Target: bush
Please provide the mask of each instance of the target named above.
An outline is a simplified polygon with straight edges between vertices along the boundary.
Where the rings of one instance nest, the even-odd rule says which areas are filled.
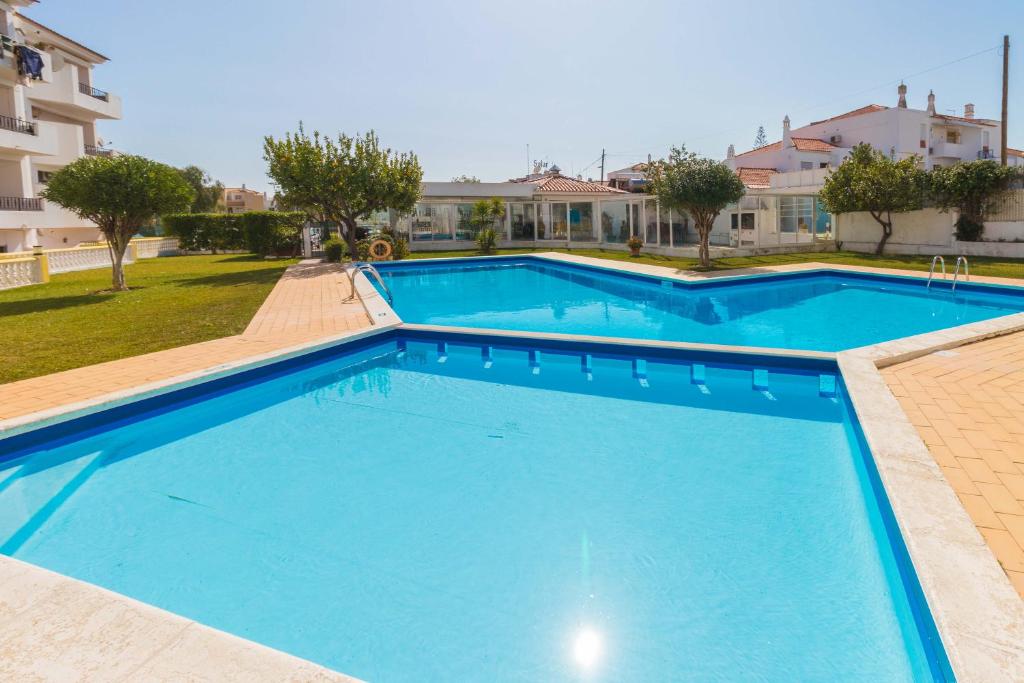
[[[301,247],[301,231],[305,216],[298,212],[283,212],[259,211],[240,214],[207,213],[175,214],[163,216],[163,225],[166,232],[177,237],[182,248],[187,251],[231,251],[244,250],[264,256],[272,254],[296,255]]]
[[[187,251],[208,251],[212,252],[245,249],[245,243],[239,214],[171,214],[163,217],[163,223],[166,233],[178,237],[181,248]]]
[[[408,258],[410,252],[407,240],[401,237],[394,229],[389,227],[382,230],[381,233],[382,238],[390,239],[393,249],[392,256],[392,260],[402,260]]]
[[[323,243],[323,249],[326,260],[330,262],[340,262],[344,256],[347,248],[346,242],[336,237],[331,237]]]
[[[973,219],[965,215],[961,215],[957,220],[955,224],[955,231],[956,239],[960,241],[980,241],[984,230],[984,223]]]
[[[304,214],[297,212],[255,211],[241,214],[241,220],[245,245],[246,249],[261,256],[274,255],[298,255],[301,249],[302,229],[305,219]]]
[[[643,240],[638,236],[633,235],[629,238],[626,243],[628,248],[633,252],[638,252],[644,245]]]
[[[486,228],[479,231],[476,240],[479,250],[485,254],[490,254],[494,252],[496,248],[498,239],[497,236],[497,232],[492,228]]]

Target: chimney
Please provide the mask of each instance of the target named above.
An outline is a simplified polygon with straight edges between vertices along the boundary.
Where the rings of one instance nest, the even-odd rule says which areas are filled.
[[[975,114],[974,105],[973,103],[968,103],[964,105],[964,110],[963,117],[969,119],[973,119]]]
[[[899,97],[898,102],[898,108],[907,109],[906,93],[907,95],[907,87],[902,81],[898,87],[898,93]]]
[[[782,146],[785,150],[785,148],[789,148],[793,146],[790,130],[790,119],[787,114],[783,121],[783,127]]]
[[[735,156],[735,148],[733,144],[730,144],[727,149],[727,159],[733,159]]]
[[[934,92],[930,89],[928,97],[928,102],[927,111],[929,115],[936,115],[935,104],[935,97]]]

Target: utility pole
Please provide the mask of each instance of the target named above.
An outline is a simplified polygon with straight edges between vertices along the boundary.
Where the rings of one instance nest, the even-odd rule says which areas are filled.
[[[1009,36],[1004,34],[1003,43],[1003,63],[1002,86],[1001,135],[1001,139],[1000,158],[1002,167],[1007,165],[1008,115],[1008,76],[1009,54]]]
[[[605,150],[606,149],[602,148],[601,161],[600,168],[601,172],[600,179],[603,184],[605,177]]]

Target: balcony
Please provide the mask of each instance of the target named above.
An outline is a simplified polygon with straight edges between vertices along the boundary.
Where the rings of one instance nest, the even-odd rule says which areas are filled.
[[[0,116],[0,152],[7,154],[28,154],[48,157],[57,153],[57,130],[47,122],[37,121],[29,121],[7,116]]]
[[[109,157],[113,155],[112,150],[107,149],[88,144],[84,144],[84,154],[92,156]]]
[[[14,197],[0,196],[0,211],[43,211],[43,200],[39,198]]]
[[[77,120],[88,119],[120,119],[122,110],[121,99],[111,93],[94,88],[90,84],[79,81],[78,70],[68,63],[53,73],[51,83],[36,81],[31,87],[26,89],[26,96],[31,100],[46,104],[48,108]],[[44,52],[45,58],[50,56]]]
[[[934,157],[954,159],[965,159],[966,148],[965,144],[949,142],[943,140],[933,144],[930,150],[930,155]],[[969,158],[973,158],[973,153]]]
[[[100,90],[84,83],[79,82],[79,92],[104,102],[109,102],[110,95],[106,91]]]

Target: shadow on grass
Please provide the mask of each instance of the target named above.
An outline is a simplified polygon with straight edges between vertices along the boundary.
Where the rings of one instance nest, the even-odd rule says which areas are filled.
[[[276,269],[260,269],[218,274],[209,276],[185,279],[175,282],[173,286],[186,287],[225,287],[260,284],[274,284],[281,276],[281,271]]]
[[[38,299],[31,299],[7,302],[0,302],[0,317],[53,311],[101,303],[113,298],[116,294],[109,292],[95,293]]]

